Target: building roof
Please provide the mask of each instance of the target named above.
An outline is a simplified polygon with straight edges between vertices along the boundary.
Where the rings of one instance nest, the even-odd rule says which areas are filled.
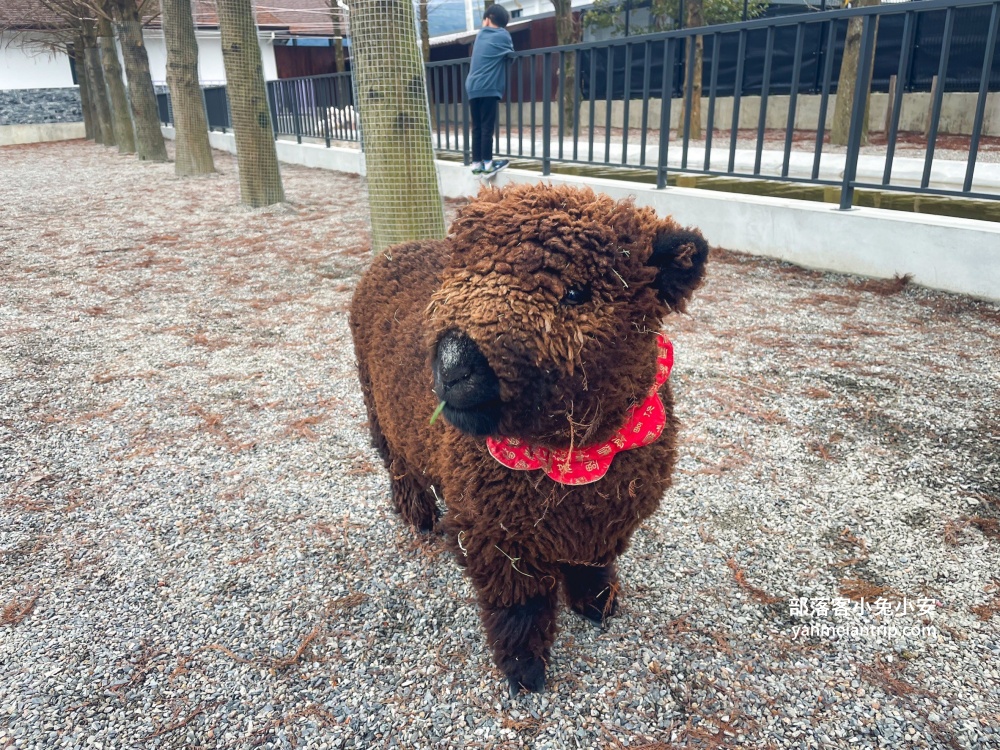
[[[64,28],[66,24],[60,16],[47,8],[37,0],[1,0],[0,5],[0,29],[53,29]]]
[[[264,30],[282,32],[291,36],[315,36],[330,37],[336,34],[327,0],[254,0],[258,27]],[[66,28],[66,23],[62,17],[48,8],[39,0],[0,0],[0,28],[44,30]],[[218,18],[215,0],[192,0],[192,12],[197,28],[218,28]],[[148,17],[148,26],[160,29],[159,3],[150,3],[151,11]]]
[[[254,0],[257,24],[260,29],[286,32],[290,35],[315,36],[329,37],[336,34],[327,0]],[[192,0],[192,11],[196,26],[203,28],[218,28],[217,4],[212,0]],[[158,19],[150,25],[156,27],[160,25]]]

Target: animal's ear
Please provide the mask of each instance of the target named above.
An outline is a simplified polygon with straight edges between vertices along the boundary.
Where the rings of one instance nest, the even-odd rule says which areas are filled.
[[[700,231],[690,228],[682,228],[668,218],[657,228],[653,243],[653,250],[648,262],[658,269],[654,284],[660,299],[673,311],[683,312],[692,294],[702,282],[709,253],[709,246]]]

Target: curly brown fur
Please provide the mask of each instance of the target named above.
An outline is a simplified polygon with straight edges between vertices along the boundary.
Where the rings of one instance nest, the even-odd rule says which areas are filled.
[[[612,616],[617,612],[619,586],[617,573],[613,565],[601,566],[577,565],[563,565],[563,572],[567,602],[572,610],[590,619],[598,624],[603,624],[605,618]]]
[[[614,612],[618,587],[614,566],[640,522],[653,513],[671,478],[677,429],[669,383],[660,390],[668,424],[654,443],[616,455],[606,476],[593,484],[570,487],[555,483],[539,471],[513,471],[489,456],[483,434],[520,438],[548,448],[579,447],[608,440],[622,425],[631,406],[644,398],[655,377],[657,332],[664,316],[681,309],[702,279],[709,248],[700,234],[644,209],[584,190],[536,185],[485,190],[461,212],[447,240],[398,245],[376,260],[356,289],[350,315],[360,378],[374,440],[392,476],[393,504],[409,523],[427,529],[436,516],[435,492],[448,506],[439,526],[475,586],[495,659],[513,688],[541,689],[561,588],[573,610],[598,621]],[[427,424],[441,396],[445,401],[444,418]]]

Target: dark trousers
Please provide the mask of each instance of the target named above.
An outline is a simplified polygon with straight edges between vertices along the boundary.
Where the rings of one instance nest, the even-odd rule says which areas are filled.
[[[497,118],[499,98],[495,97],[470,98],[469,103],[472,125],[472,162],[487,162],[492,159],[494,132]]]

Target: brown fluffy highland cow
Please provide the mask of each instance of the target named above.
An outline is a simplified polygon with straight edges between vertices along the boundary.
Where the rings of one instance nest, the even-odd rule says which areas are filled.
[[[448,239],[399,245],[377,258],[357,287],[349,316],[373,440],[390,474],[393,504],[405,520],[423,531],[434,528],[439,518],[436,496],[446,505],[439,525],[477,592],[488,641],[513,693],[542,690],[549,651],[554,639],[560,589],[572,610],[597,622],[615,612],[619,583],[614,565],[638,525],[655,511],[668,484],[675,458],[676,431],[668,373],[672,358],[668,341],[657,336],[662,318],[682,308],[702,278],[709,249],[701,234],[625,201],[617,202],[588,190],[537,185],[485,190],[459,214]],[[440,403],[444,418],[430,422]]]

